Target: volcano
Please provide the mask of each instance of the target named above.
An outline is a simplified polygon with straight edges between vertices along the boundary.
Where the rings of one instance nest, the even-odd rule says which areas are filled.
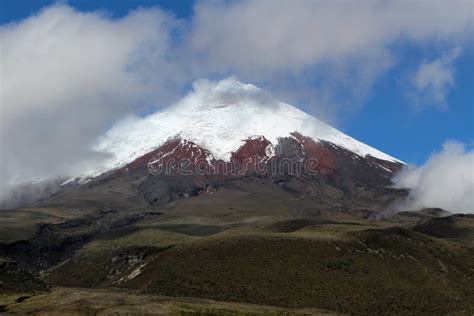
[[[74,179],[65,182],[64,186],[100,183],[118,178],[125,179],[140,178],[140,185],[136,187],[138,194],[151,204],[173,201],[175,197],[194,196],[226,186],[229,181],[257,178],[264,179],[299,196],[312,197],[324,202],[325,207],[343,204],[349,208],[357,207],[356,199],[376,196],[379,201],[387,192],[392,201],[394,189],[390,189],[391,177],[404,166],[402,161],[360,142],[310,115],[288,104],[278,101],[265,91],[251,84],[244,84],[231,77],[218,82],[201,81],[195,82],[193,91],[176,104],[143,118],[128,118],[112,128],[94,144],[94,150],[110,157],[99,166]],[[381,205],[370,203],[370,210]]]

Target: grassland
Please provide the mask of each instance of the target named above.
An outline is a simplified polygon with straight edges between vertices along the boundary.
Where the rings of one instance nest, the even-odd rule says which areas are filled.
[[[318,309],[291,309],[260,305],[245,304],[232,302],[222,302],[210,300],[187,298],[175,298],[152,295],[138,295],[122,290],[101,290],[74,288],[57,288],[49,293],[27,293],[11,295],[0,295],[0,308],[3,308],[2,315],[16,315],[35,314],[47,316],[66,315],[112,315],[116,316],[125,315],[270,315],[280,316],[289,315],[341,315],[341,314]]]
[[[324,209],[313,200],[298,198],[283,190],[251,183],[244,187],[223,188],[212,194],[174,201],[163,207],[144,210],[159,212],[159,216],[145,216],[129,223],[123,219],[145,206],[128,201],[134,208],[85,211],[92,217],[83,226],[65,225],[54,226],[55,239],[92,232],[65,261],[42,270],[38,277],[54,289],[49,293],[36,294],[20,303],[13,301],[24,293],[3,295],[2,302],[11,313],[101,314],[126,313],[238,315],[255,314],[283,315],[292,314],[317,314],[326,311],[359,315],[398,314],[450,314],[469,315],[474,313],[474,249],[471,244],[474,218],[457,216],[439,218],[428,212],[399,214],[390,219],[376,220],[365,218],[362,212],[350,212],[343,209]],[[52,224],[78,218],[75,211],[78,204],[65,211],[56,208],[32,207],[27,211],[39,213],[17,226],[31,228],[46,222]],[[0,218],[0,226],[12,223],[15,213]],[[118,195],[104,190],[103,196],[118,204]],[[125,225],[110,225],[121,221]],[[18,216],[31,217],[20,212]],[[85,193],[82,198],[89,199]]]
[[[405,314],[415,310],[430,313],[471,313],[474,307],[474,250],[470,247],[418,233],[409,229],[385,223],[349,219],[339,222],[323,218],[275,220],[265,216],[261,219],[202,235],[202,218],[193,218],[193,222],[185,224],[173,214],[161,224],[156,220],[138,223],[134,232],[121,232],[112,238],[108,236],[96,240],[85,246],[74,259],[55,269],[45,278],[48,282],[62,286],[119,287],[133,290],[139,293],[177,297],[191,297],[279,306],[287,308],[321,308],[345,313],[364,314],[395,313]],[[130,250],[146,246],[148,253],[137,256]],[[121,269],[118,263],[128,258],[128,269]],[[223,225],[228,225],[228,217],[224,215]],[[216,225],[216,217],[211,221]]]

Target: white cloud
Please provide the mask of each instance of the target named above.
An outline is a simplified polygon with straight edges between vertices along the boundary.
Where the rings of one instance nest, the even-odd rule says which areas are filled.
[[[442,41],[453,42],[464,40],[472,27],[472,0],[396,1],[354,1],[350,2],[301,0],[297,1],[249,1],[201,2],[197,4],[190,32],[187,51],[193,55],[195,72],[202,73],[202,68],[215,73],[228,72],[233,73],[246,82],[262,81],[257,84],[272,92],[276,97],[285,99],[291,103],[297,102],[301,104],[310,103],[316,108],[316,113],[337,112],[336,117],[348,112],[365,101],[376,79],[398,61],[392,48],[393,44],[400,40],[416,42]],[[321,98],[328,105],[321,110]]]
[[[198,4],[195,10],[196,16],[193,26],[191,44],[195,50],[203,52],[203,56],[213,56],[205,61],[219,67],[223,66],[251,72],[295,71],[321,62],[368,56],[372,54],[380,55],[395,40],[401,37],[416,40],[423,40],[430,38],[452,37],[455,33],[464,32],[472,17],[472,1],[449,1],[438,0],[427,2],[417,1],[388,1],[380,2],[368,1],[346,2],[302,0],[303,1],[275,1],[270,4],[264,1],[214,2],[205,2]]]
[[[399,206],[400,209],[417,209],[425,207],[439,207],[453,212],[466,213],[474,213],[474,151],[466,149],[464,144],[458,142],[450,141],[445,143],[441,151],[432,155],[428,161],[422,166],[418,167],[414,166],[407,167],[393,179],[398,188],[409,188],[411,191],[408,199],[404,205]]]
[[[451,89],[455,86],[454,71],[454,63],[461,53],[460,47],[456,47],[451,50],[440,57],[429,62],[422,62],[412,79],[412,84],[416,90],[415,101],[417,105],[424,104],[437,106],[443,108],[447,108],[446,99]]]
[[[178,26],[176,21],[158,9],[137,10],[120,19],[113,19],[102,13],[82,13],[64,5],[54,5],[18,23],[8,24],[0,27],[1,55],[0,59],[1,77],[0,149],[2,186],[0,193],[15,183],[49,177],[70,172],[80,163],[97,158],[88,148],[89,144],[113,122],[128,112],[135,111],[146,102],[156,102],[157,97],[165,98],[173,77],[166,59],[170,43],[170,30]]]

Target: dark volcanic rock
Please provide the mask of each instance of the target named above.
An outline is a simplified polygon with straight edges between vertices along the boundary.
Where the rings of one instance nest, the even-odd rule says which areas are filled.
[[[35,276],[29,272],[21,268],[16,262],[8,260],[0,259],[0,293],[18,293],[36,291],[47,291],[48,287],[45,282]]]

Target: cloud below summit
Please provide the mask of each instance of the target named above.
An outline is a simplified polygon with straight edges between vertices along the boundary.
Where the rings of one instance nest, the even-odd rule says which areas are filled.
[[[404,209],[408,208],[415,209],[426,207],[436,207],[445,209],[452,212],[467,213],[474,213],[474,151],[466,149],[464,144],[457,142],[451,141],[445,143],[441,151],[433,154],[427,162],[421,167],[411,166],[407,167],[399,174],[394,179],[396,186],[402,188],[409,188],[411,191],[408,199],[402,207]]]
[[[2,87],[0,121],[2,186],[0,193],[5,192],[7,188],[21,182],[78,172],[82,163],[94,163],[99,157],[89,150],[89,146],[111,123],[131,111],[136,111],[144,103],[166,98],[169,90],[170,75],[166,58],[170,44],[170,32],[177,22],[159,9],[140,10],[132,12],[122,19],[115,20],[102,13],[83,13],[64,5],[54,5],[20,22],[3,25],[0,29],[0,39],[2,50],[0,61]],[[160,75],[151,77],[148,71],[150,65],[161,69]]]

